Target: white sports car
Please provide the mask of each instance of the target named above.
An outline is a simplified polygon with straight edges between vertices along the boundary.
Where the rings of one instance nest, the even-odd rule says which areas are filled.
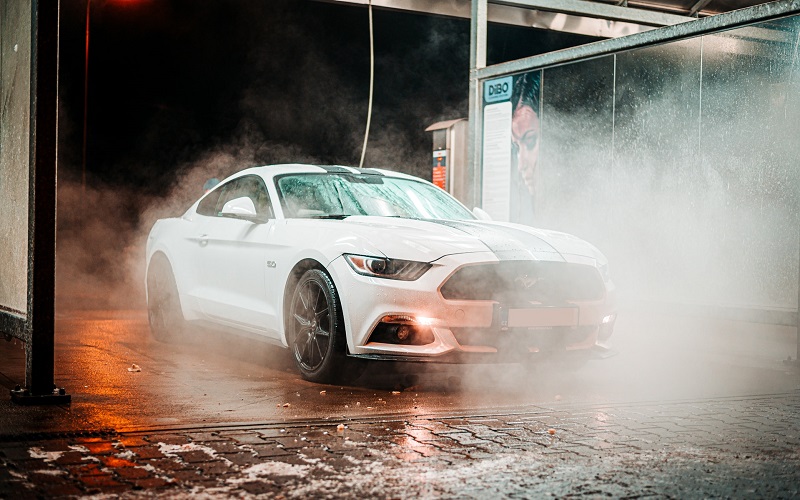
[[[150,328],[156,339],[167,340],[185,332],[188,324],[210,326],[264,339],[290,348],[301,375],[310,381],[341,381],[358,374],[359,359],[454,362],[525,362],[553,356],[584,356],[599,342],[609,337],[614,325],[613,288],[606,259],[595,247],[571,235],[516,224],[482,221],[439,187],[417,178],[391,171],[334,166],[276,165],[246,169],[229,177],[191,206],[181,217],[157,220],[148,237],[146,283]]]

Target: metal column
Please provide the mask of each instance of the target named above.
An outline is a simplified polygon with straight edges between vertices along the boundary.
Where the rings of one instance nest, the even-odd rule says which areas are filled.
[[[71,397],[54,385],[55,282],[56,204],[56,173],[57,157],[59,0],[35,0],[32,4],[31,116],[30,139],[29,216],[28,314],[25,327],[26,355],[25,387],[11,390],[12,401],[21,404],[68,404]]]
[[[465,194],[465,199],[461,201],[471,208],[481,204],[480,196],[482,183],[482,175],[479,157],[481,153],[482,135],[482,124],[479,116],[481,105],[480,85],[478,71],[486,67],[487,41],[487,0],[472,0],[471,7],[471,32],[470,55],[469,90],[469,116],[470,122],[468,138],[468,147],[466,168],[464,174],[467,179],[473,179],[472,184]]]

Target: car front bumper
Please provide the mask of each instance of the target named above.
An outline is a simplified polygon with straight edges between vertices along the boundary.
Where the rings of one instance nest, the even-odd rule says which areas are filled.
[[[525,306],[504,304],[494,300],[448,300],[443,297],[440,288],[455,272],[465,266],[500,262],[492,252],[449,255],[437,260],[429,271],[416,281],[403,281],[368,277],[355,273],[343,258],[336,258],[328,268],[339,292],[347,336],[349,353],[355,356],[376,359],[394,359],[407,361],[488,362],[515,360],[519,358],[593,349],[598,340],[606,340],[613,330],[615,318],[613,284],[608,280],[601,300],[570,301],[553,307],[531,302]],[[386,340],[385,335],[376,340],[376,330],[388,317],[397,318],[426,334],[426,341],[418,345]]]

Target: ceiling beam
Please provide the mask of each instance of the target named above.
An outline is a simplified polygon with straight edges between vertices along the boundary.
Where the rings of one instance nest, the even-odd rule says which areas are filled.
[[[694,19],[689,17],[663,13],[634,8],[603,4],[584,0],[522,0],[501,2],[489,0],[487,20],[492,23],[529,27],[547,30],[566,32],[602,38],[613,38],[647,31],[656,27],[675,24]],[[372,0],[373,7],[468,19],[471,14],[471,0]],[[367,5],[368,0],[322,0],[330,3]]]
[[[528,9],[542,10],[602,19],[620,21],[661,27],[688,21],[693,19],[689,17],[629,7],[620,6],[583,0],[497,0],[492,3]]]

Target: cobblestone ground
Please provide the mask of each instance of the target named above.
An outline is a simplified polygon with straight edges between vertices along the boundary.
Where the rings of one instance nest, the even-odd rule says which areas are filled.
[[[550,496],[791,498],[800,496],[800,391],[772,396],[647,404],[532,407],[481,415],[434,415],[321,421],[126,433],[102,432],[69,435],[5,436],[0,443],[0,497],[16,499],[67,496],[130,497],[153,496],[205,498],[228,497],[304,498],[308,497],[435,498],[539,497]]]

